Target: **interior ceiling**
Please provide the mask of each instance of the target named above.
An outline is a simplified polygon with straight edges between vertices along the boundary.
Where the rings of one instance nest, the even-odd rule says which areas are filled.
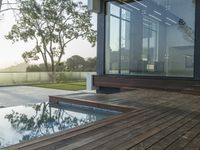
[[[138,1],[142,2],[143,1],[153,1],[160,5],[164,6],[172,4],[175,5],[173,4],[178,4],[183,3],[183,0],[120,0],[118,1],[130,3],[133,2]],[[191,0],[194,1],[196,0]]]
[[[183,2],[183,0],[151,0],[153,1],[160,5],[166,6],[167,5],[175,4],[179,4]]]

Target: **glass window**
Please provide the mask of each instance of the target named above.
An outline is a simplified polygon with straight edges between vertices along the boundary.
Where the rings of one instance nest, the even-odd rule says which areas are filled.
[[[118,17],[120,16],[120,8],[113,4],[110,4],[110,14]]]
[[[188,77],[193,77],[194,57],[194,34],[195,30],[194,26],[195,20],[195,4],[193,0],[148,0],[120,2],[117,1],[107,2],[106,29],[106,74],[122,74],[148,76],[165,76]]]
[[[148,61],[148,64],[153,66],[155,64],[153,63],[157,61],[158,47],[157,43],[158,35],[157,36],[158,29],[158,22],[154,21],[149,18],[144,18],[143,21],[143,40],[142,57],[142,61]],[[147,69],[148,71],[148,68]]]
[[[120,19],[116,16],[120,14],[119,9],[120,11],[119,7],[115,6],[114,4],[110,4],[109,6],[112,11],[110,12],[113,13],[113,12],[117,13],[117,15],[111,15],[111,16],[107,18],[107,22],[109,22],[110,23],[106,25],[106,32],[107,37],[106,46],[107,51],[106,52],[106,72],[110,74],[119,74],[119,67],[120,60],[119,62],[120,56],[119,52],[120,46],[119,40],[120,36]]]
[[[130,45],[130,22],[125,20],[121,20],[121,48],[120,46],[121,52],[120,69],[121,74],[129,74],[129,61]]]
[[[121,10],[122,16],[121,14],[122,19],[129,20],[130,20],[130,12],[124,9]]]
[[[185,58],[185,68],[193,68],[194,64],[193,56],[189,55],[186,55]]]

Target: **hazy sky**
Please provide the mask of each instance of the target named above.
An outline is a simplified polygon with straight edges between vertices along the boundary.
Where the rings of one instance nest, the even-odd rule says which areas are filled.
[[[0,58],[0,68],[4,68],[9,66],[18,64],[24,62],[24,61],[21,56],[23,52],[32,49],[33,46],[34,48],[34,43],[32,42],[25,43],[23,42],[18,42],[13,44],[12,41],[5,39],[5,35],[7,35],[11,28],[14,23],[15,25],[15,18],[12,11],[10,11],[3,14],[0,14]],[[67,46],[66,54],[63,58],[63,60],[65,60],[70,57],[74,55],[79,55],[86,58],[88,57],[92,57],[96,56],[96,47],[91,47],[90,43],[87,42],[80,39],[76,40],[75,40]],[[94,28],[96,28],[96,14],[93,14],[93,18],[92,21],[94,25]],[[87,0],[80,0],[83,1],[85,4]]]

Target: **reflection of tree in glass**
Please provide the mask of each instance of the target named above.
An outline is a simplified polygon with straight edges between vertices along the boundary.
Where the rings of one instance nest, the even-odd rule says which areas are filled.
[[[179,29],[180,29],[184,32],[185,36],[185,38],[192,42],[194,42],[194,33],[193,29],[189,26],[187,24],[183,19],[179,19]]]
[[[73,116],[63,109],[56,109],[52,112],[52,107],[49,106],[49,103],[43,103],[41,104],[37,104],[33,106],[34,111],[35,109],[35,114],[31,116],[26,115],[28,114],[19,113],[14,111],[13,110],[11,114],[6,115],[5,118],[8,119],[14,129],[19,133],[23,135],[22,140],[22,141],[26,141],[34,138],[64,130],[64,129],[68,128],[72,128],[77,126],[91,122],[94,122],[96,119],[96,117],[92,115],[87,115],[87,117],[83,118],[78,118],[75,116]]]
[[[184,21],[185,20],[180,18],[178,22],[179,26],[179,29],[183,31],[185,35],[185,38],[190,41],[193,42],[194,42],[194,30],[188,25],[186,25],[188,24]],[[197,1],[193,0],[192,1],[193,5],[194,3],[193,7],[195,7],[195,2]]]
[[[4,145],[6,144],[5,139],[1,137],[0,138],[0,148]]]

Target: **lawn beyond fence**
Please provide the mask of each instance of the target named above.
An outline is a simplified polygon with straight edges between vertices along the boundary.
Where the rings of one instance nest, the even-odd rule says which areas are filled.
[[[29,72],[25,73],[0,73],[0,85],[15,85],[28,84],[43,83],[47,83],[51,82],[51,80],[47,72]],[[95,74],[95,72],[57,72],[56,74],[56,78],[57,82],[65,82],[74,81],[78,81],[82,80],[85,81],[88,74]]]
[[[32,85],[35,87],[49,88],[53,89],[68,90],[74,91],[81,90],[85,90],[86,88],[86,83],[84,82],[70,82],[66,83],[54,83],[44,84]]]

